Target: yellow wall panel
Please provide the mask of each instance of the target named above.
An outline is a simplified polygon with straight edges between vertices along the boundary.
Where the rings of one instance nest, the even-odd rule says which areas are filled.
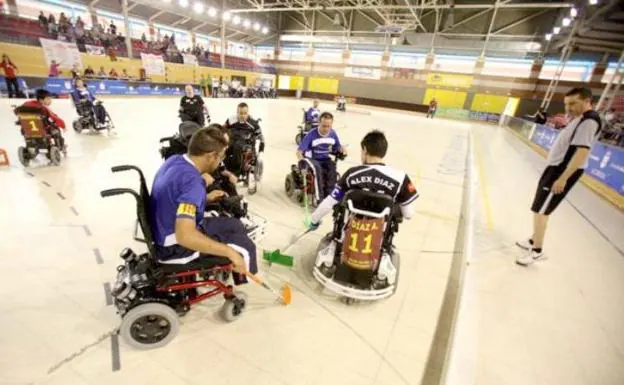
[[[322,78],[310,77],[308,80],[308,91],[312,92],[316,92],[330,94],[338,94],[338,89],[339,83],[337,79]]]
[[[0,52],[9,56],[13,62],[18,68],[18,75],[29,76],[38,76],[47,77],[49,72],[45,60],[43,51],[40,47],[36,47],[12,44],[4,43],[0,43]]]
[[[300,89],[303,90],[304,86],[304,77],[300,76],[291,76],[290,79],[290,89],[292,90],[296,90]]]
[[[472,102],[471,109],[473,111],[495,113],[502,114],[507,104],[508,97],[504,96],[484,94],[475,94]]]
[[[426,90],[422,103],[428,105],[431,100],[435,97],[438,103],[438,106],[442,108],[456,108],[463,109],[467,94],[466,92],[450,91],[450,90],[432,89],[430,88]]]

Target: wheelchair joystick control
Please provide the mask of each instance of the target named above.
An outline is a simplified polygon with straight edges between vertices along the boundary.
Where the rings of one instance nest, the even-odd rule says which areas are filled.
[[[128,248],[124,248],[120,253],[120,258],[124,260],[125,261],[131,261],[136,259],[136,255],[134,251],[132,249]]]

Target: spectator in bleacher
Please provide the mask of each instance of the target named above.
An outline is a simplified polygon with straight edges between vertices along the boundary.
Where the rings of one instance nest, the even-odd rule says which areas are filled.
[[[119,75],[115,68],[112,68],[109,73],[108,76],[115,79],[119,78]]]
[[[97,75],[99,77],[107,77],[107,73],[105,71],[103,66],[101,66]]]
[[[38,20],[41,26],[47,30],[48,26],[48,20],[44,14],[41,10],[38,19]]]
[[[60,69],[59,71],[60,63],[58,63],[54,60],[52,60],[49,69],[49,77],[58,77],[61,73]]]
[[[147,79],[146,72],[144,68],[141,68],[139,71],[139,80],[142,81],[146,81]]]
[[[124,69],[126,68],[122,69],[122,73],[120,77],[122,79],[126,80],[130,79],[130,75],[128,74],[126,69]]]
[[[113,46],[109,46],[107,50],[107,53],[111,61],[117,61],[116,52],[115,48]]]
[[[95,73],[90,64],[85,70],[84,72],[84,76],[87,77],[94,77],[95,75]]]
[[[80,73],[77,64],[74,64],[70,72],[71,75],[73,80],[74,80],[80,77]]]
[[[115,36],[117,35],[117,29],[116,25],[115,25],[113,20],[111,18],[111,22],[109,27],[112,35]]]
[[[85,25],[83,20],[82,20],[80,16],[78,16],[75,24],[76,27],[79,27],[84,29]]]
[[[59,32],[64,34],[68,32],[68,29],[69,21],[63,11],[60,15],[59,18]]]
[[[142,43],[146,44],[145,43],[147,42],[147,39],[145,33],[142,33],[141,39]]]
[[[54,15],[50,14],[48,20],[48,33],[54,37],[56,37],[56,36],[58,32],[58,26],[56,23]]]
[[[8,55],[4,54],[2,56],[2,61],[0,64],[0,68],[3,69],[5,80],[7,87],[9,98],[19,97],[19,86],[17,80],[17,75],[18,69],[10,59]]]

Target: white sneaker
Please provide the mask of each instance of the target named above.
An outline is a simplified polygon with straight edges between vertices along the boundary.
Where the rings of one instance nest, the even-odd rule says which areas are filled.
[[[331,267],[334,263],[334,258],[336,247],[336,242],[332,239],[329,244],[323,249],[319,250],[315,263],[317,267],[324,265],[327,267]]]
[[[517,241],[515,245],[525,250],[530,250],[533,246],[533,242],[531,238],[527,238],[527,239],[521,241]]]
[[[542,261],[548,259],[543,251],[539,252],[536,251],[532,249],[530,250],[529,250],[521,256],[516,259],[516,264],[523,266],[527,266],[532,264],[537,261]]]
[[[382,280],[387,279],[388,284],[391,285],[395,283],[396,279],[397,272],[396,268],[393,264],[390,256],[388,253],[384,252],[381,259],[377,274],[378,279]]]

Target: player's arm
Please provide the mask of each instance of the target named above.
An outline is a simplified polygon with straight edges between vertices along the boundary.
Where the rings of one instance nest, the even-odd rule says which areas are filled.
[[[304,158],[304,154],[311,149],[312,139],[312,135],[313,131],[310,131],[302,140],[297,150],[296,155],[297,159],[300,160]]]
[[[265,142],[262,130],[258,122],[254,121],[252,125],[254,130],[254,135],[259,142],[260,142],[259,151],[259,152],[263,152],[265,147]]]
[[[66,128],[64,120],[54,113],[49,109],[46,108],[46,110],[50,119],[53,121],[55,125],[64,130]]]
[[[346,182],[346,177],[350,174],[348,170],[336,184],[330,195],[327,196],[319,205],[311,215],[311,220],[314,225],[318,225],[324,216],[331,212],[334,206],[341,201],[344,195],[348,188]]]
[[[347,153],[346,149],[342,144],[336,132],[334,130],[333,134],[336,142],[336,147],[338,148],[338,152],[343,153],[341,154],[347,155]]]
[[[552,188],[555,194],[560,193],[564,190],[567,181],[578,169],[583,167],[589,156],[591,147],[599,127],[597,122],[594,120],[588,119],[579,124],[573,139],[570,145],[570,150],[575,151],[564,172],[555,183]]]
[[[406,175],[402,184],[399,192],[396,198],[396,203],[400,206],[401,213],[404,219],[410,219],[414,214],[415,209],[413,203],[419,196],[418,192],[415,186],[407,175]]]
[[[219,256],[228,258],[234,261],[240,257],[233,249],[226,245],[216,241],[210,238],[198,230],[196,224],[197,211],[201,206],[205,193],[205,189],[203,183],[197,183],[193,177],[182,177],[180,189],[181,193],[176,200],[178,205],[176,213],[175,230],[175,236],[178,244],[188,249],[198,251],[204,254]]]

